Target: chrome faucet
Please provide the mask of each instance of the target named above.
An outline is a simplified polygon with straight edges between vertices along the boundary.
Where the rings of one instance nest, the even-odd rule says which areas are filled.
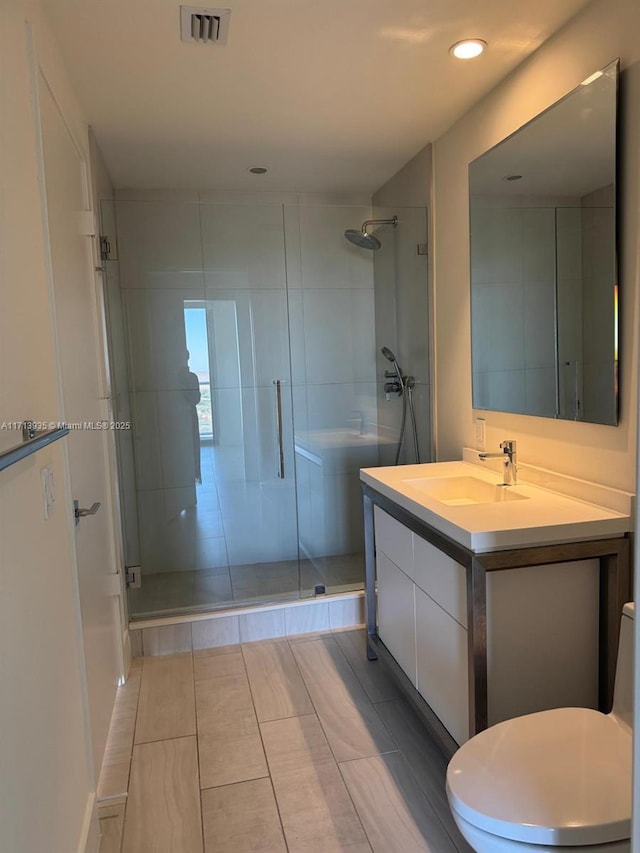
[[[515,440],[506,440],[500,443],[501,453],[479,453],[478,457],[483,461],[490,458],[503,458],[503,486],[517,485],[517,453]]]

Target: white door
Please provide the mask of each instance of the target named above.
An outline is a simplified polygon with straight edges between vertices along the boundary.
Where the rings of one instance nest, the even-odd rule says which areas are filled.
[[[114,582],[115,552],[107,471],[107,451],[104,430],[86,427],[103,423],[109,411],[101,396],[100,357],[95,285],[91,245],[86,225],[89,200],[86,163],[44,78],[40,73],[38,86],[51,271],[63,415],[65,422],[84,426],[72,429],[66,440],[72,493],[81,508],[89,508],[95,503],[101,503],[96,513],[82,518],[75,528],[75,545],[89,700],[90,721],[95,772],[99,773],[117,686],[121,673],[119,602]]]

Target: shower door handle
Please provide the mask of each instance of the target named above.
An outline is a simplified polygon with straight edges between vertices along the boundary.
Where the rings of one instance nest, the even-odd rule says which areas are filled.
[[[276,395],[276,425],[278,445],[278,477],[283,480],[285,476],[284,461],[283,436],[282,411],[282,403],[281,380],[274,380],[273,383],[275,387]]]

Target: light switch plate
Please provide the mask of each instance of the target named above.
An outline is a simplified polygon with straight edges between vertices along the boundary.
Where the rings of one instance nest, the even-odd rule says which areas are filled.
[[[475,425],[475,436],[476,450],[481,451],[485,451],[486,447],[485,446],[485,418],[476,418]]]

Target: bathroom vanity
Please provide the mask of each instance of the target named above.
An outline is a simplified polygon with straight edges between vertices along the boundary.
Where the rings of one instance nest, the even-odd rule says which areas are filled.
[[[570,706],[595,707],[607,712],[611,706],[622,604],[630,598],[629,540],[631,496],[576,481],[568,484],[573,497],[526,483],[502,488],[500,474],[469,462],[451,462],[361,470],[364,505],[368,657],[385,659],[448,753],[474,734],[502,720],[553,707]]]

